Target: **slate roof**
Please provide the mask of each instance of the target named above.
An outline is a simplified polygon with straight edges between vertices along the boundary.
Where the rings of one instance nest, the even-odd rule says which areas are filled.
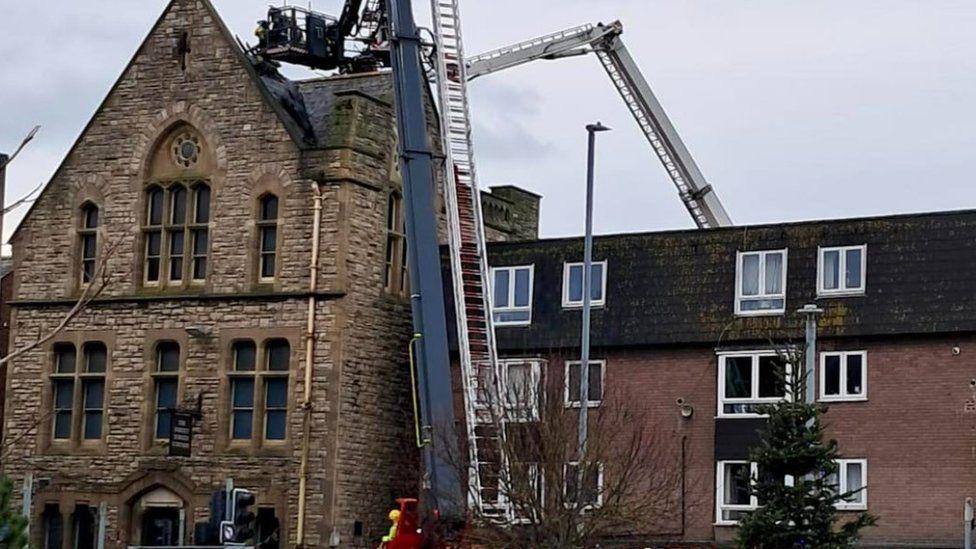
[[[802,340],[802,320],[795,310],[813,301],[825,310],[820,326],[821,337],[976,332],[976,210],[709,229],[597,236],[593,259],[609,261],[606,306],[593,312],[592,344],[598,347],[691,344],[719,347],[747,342]],[[488,246],[492,266],[535,265],[531,326],[496,328],[498,349],[507,352],[575,347],[579,345],[581,310],[561,308],[563,262],[582,261],[582,238],[561,238],[518,243],[498,243]],[[733,315],[736,251],[788,249],[786,315],[744,318]],[[858,297],[816,298],[817,246],[862,245],[867,243],[866,294]],[[448,272],[445,281],[449,310],[453,310]]]

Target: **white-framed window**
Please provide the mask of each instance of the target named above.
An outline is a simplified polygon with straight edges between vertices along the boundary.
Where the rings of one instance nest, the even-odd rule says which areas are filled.
[[[867,351],[845,351],[843,352],[821,352],[819,381],[820,391],[820,400],[825,401],[858,401],[867,399]]]
[[[866,283],[866,244],[857,246],[831,247],[819,247],[818,260],[817,291],[819,296],[837,296],[864,295]]]
[[[564,263],[563,283],[562,304],[564,308],[582,307],[584,299],[583,285],[584,263]],[[591,306],[595,307],[604,306],[606,298],[607,272],[607,261],[600,261],[591,263],[590,292]]]
[[[492,268],[492,312],[494,324],[498,326],[508,326],[529,325],[531,321],[534,272],[534,265],[522,266],[500,267]]]
[[[582,490],[579,489],[580,483],[580,462],[568,462],[564,468],[564,501],[568,508],[578,506],[584,511],[601,506],[603,502],[604,482],[604,463],[593,463],[584,468],[582,479]]]
[[[599,407],[603,401],[605,380],[606,360],[590,360],[588,377],[587,406],[591,408]],[[564,403],[566,407],[573,407],[577,408],[581,406],[581,361],[567,361],[565,365],[564,380]]]
[[[844,510],[867,510],[867,490],[866,486],[867,476],[867,459],[837,459],[838,470],[837,475],[830,477],[831,484],[836,484],[841,494],[850,494],[844,501],[836,503],[834,507]]]
[[[541,360],[506,359],[498,361],[502,375],[502,382],[505,389],[504,405],[507,411],[506,418],[511,421],[536,421],[539,417],[539,392],[541,381]]]
[[[782,365],[783,359],[776,351],[723,352],[718,355],[718,417],[761,417],[756,408],[763,404],[773,403],[787,399],[785,378],[791,375],[792,369],[789,364]]]
[[[751,494],[750,486],[753,478],[757,478],[758,470],[757,464],[742,460],[730,460],[717,462],[716,485],[716,525],[733,525],[750,512],[758,509],[758,501],[755,495]]]
[[[786,297],[787,249],[766,251],[738,252],[737,259],[735,289],[735,314],[741,316],[780,314],[785,313]]]

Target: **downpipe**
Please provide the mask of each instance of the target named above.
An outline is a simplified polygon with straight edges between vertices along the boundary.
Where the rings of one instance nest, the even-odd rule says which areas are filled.
[[[313,181],[314,203],[314,214],[310,263],[310,272],[307,323],[305,333],[305,361],[304,394],[301,406],[303,413],[303,433],[302,437],[298,505],[297,532],[297,547],[304,547],[306,519],[306,504],[310,447],[312,403],[312,391],[315,327],[315,317],[318,271],[322,210],[322,193],[318,183]]]

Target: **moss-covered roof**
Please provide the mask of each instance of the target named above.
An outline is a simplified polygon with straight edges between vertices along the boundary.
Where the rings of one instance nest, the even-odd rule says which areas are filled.
[[[948,333],[976,331],[976,211],[949,212],[710,229],[597,236],[594,245],[594,260],[608,260],[607,305],[593,312],[592,343],[596,346],[627,346],[697,344],[715,346],[802,338],[802,317],[795,311],[807,303],[815,303],[825,310],[820,322],[821,337]],[[583,260],[583,238],[565,238],[489,245],[489,256],[492,266],[535,265],[531,326],[496,328],[498,347],[503,351],[540,350],[578,346],[581,318],[580,309],[563,309],[561,300],[563,263]],[[734,294],[736,251],[788,249],[786,315],[738,318],[734,313]],[[816,285],[818,247],[867,244],[866,293],[861,297],[817,298]]]

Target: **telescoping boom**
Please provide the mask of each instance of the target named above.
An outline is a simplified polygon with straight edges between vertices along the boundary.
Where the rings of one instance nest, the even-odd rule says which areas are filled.
[[[609,24],[585,25],[490,51],[467,59],[467,76],[468,80],[541,59],[554,59],[595,53],[677,188],[682,201],[699,228],[731,226],[732,221],[711,185],[709,185],[660,104],[622,40],[623,27],[619,21]]]

